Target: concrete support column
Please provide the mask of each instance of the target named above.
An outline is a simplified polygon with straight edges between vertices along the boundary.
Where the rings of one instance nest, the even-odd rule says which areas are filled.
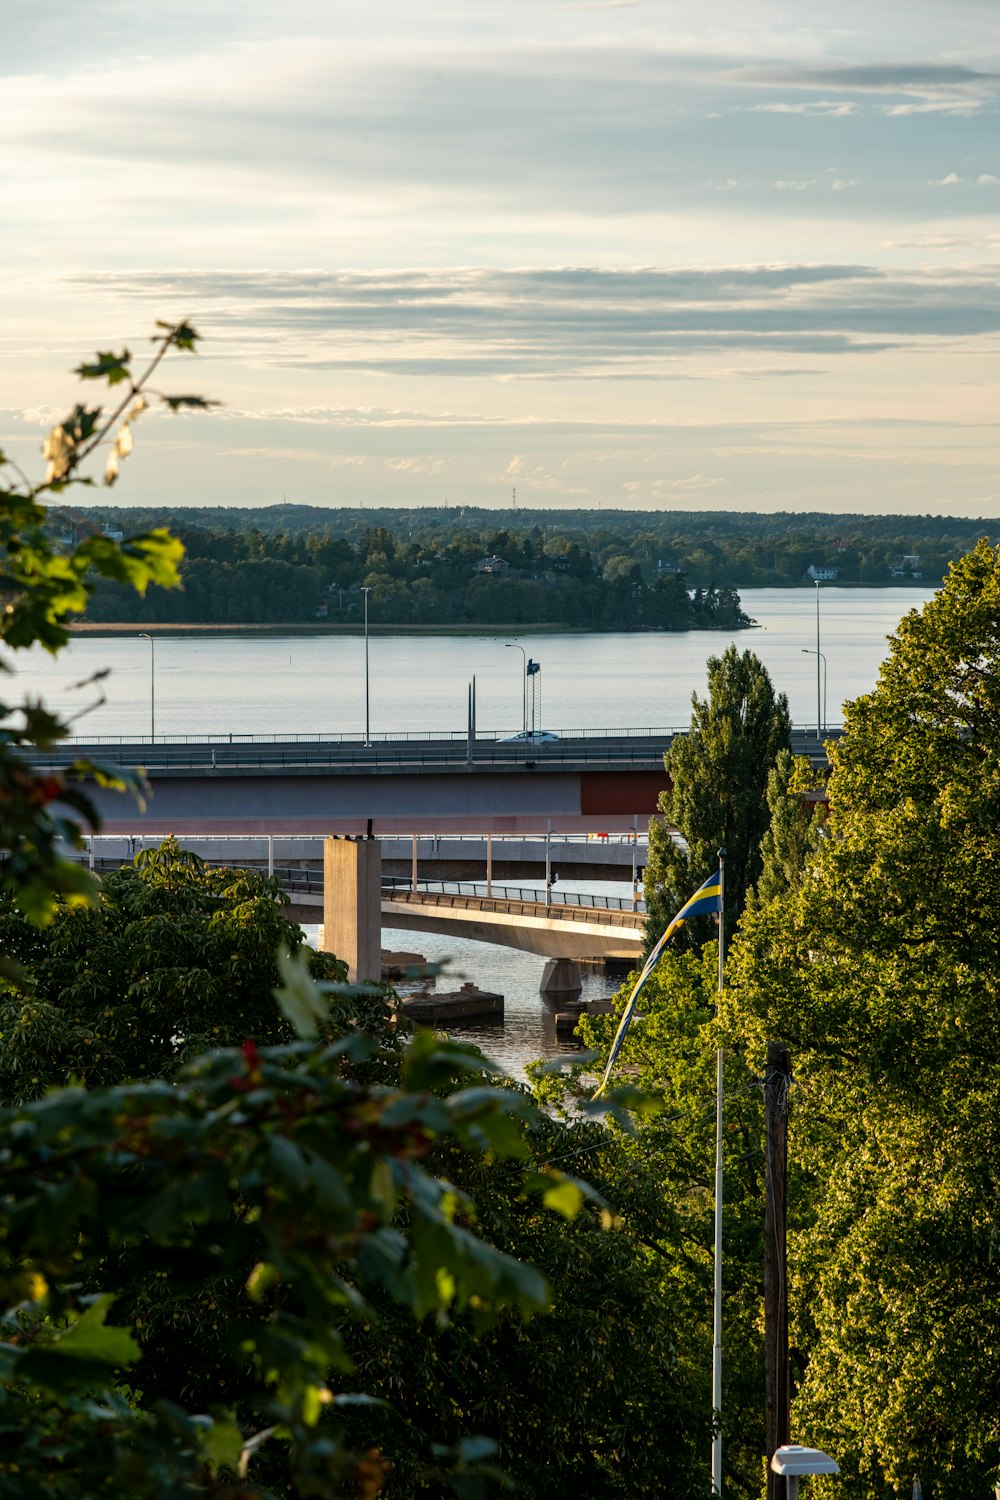
[[[547,960],[540,985],[540,992],[546,996],[579,995],[582,988],[582,982],[580,966],[568,957]]]
[[[323,925],[324,947],[347,963],[349,980],[353,983],[376,982],[381,978],[381,844],[379,840],[329,837],[324,840],[324,884]]]

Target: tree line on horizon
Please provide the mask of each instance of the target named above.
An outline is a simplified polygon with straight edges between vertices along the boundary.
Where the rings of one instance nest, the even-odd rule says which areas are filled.
[[[715,512],[491,511],[465,506],[414,509],[324,508],[284,504],[261,508],[187,507],[147,508],[91,507],[72,513],[67,524],[82,533],[91,525],[129,532],[165,524],[185,542],[184,596],[154,591],[138,615],[122,590],[104,584],[93,602],[91,618],[111,621],[237,623],[311,621],[322,613],[332,622],[349,622],[358,602],[351,592],[367,585],[384,624],[594,624],[599,628],[697,628],[701,625],[740,626],[738,590],[754,587],[812,586],[811,569],[835,576],[836,585],[938,584],[953,563],[981,539],[1000,540],[1000,523],[966,518]],[[473,571],[480,560],[496,555],[508,564],[508,574],[480,576]]]
[[[322,623],[358,625],[367,589],[371,622],[378,626],[481,626],[548,625],[607,630],[744,628],[750,624],[735,590],[711,584],[690,588],[682,571],[646,567],[623,551],[602,559],[573,539],[506,530],[412,539],[398,536],[382,526],[367,527],[353,540],[330,530],[268,533],[255,526],[243,531],[186,526],[177,532],[185,548],[178,590],[150,590],[142,601],[115,580],[98,579],[87,607],[91,621],[165,624]]]

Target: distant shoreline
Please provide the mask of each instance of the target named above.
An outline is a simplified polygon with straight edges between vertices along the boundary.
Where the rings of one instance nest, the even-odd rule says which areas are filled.
[[[208,636],[231,635],[254,636],[364,636],[364,626],[356,622],[350,624],[308,623],[301,622],[260,624],[105,622],[79,621],[69,627],[71,634],[80,636],[147,635]],[[406,635],[419,636],[514,637],[524,635],[582,635],[595,633],[591,627],[559,624],[538,624],[529,622],[513,625],[439,624],[369,624],[369,634],[374,637]],[[606,626],[596,633],[623,635],[658,633],[669,635],[709,635],[734,628],[751,629],[753,625],[742,627],[706,627],[681,631],[658,627],[614,630]]]

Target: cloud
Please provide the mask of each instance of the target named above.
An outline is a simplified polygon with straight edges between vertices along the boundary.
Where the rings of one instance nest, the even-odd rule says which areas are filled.
[[[386,467],[393,471],[418,476],[428,476],[433,475],[441,471],[445,464],[445,458],[435,458],[410,456],[386,460]]]
[[[346,467],[364,467],[366,460],[363,455],[337,455],[323,449],[311,449],[302,447],[258,445],[234,447],[218,450],[216,456],[221,459],[248,458],[257,460],[289,462],[311,464],[320,464],[330,469]]]
[[[835,117],[848,117],[857,113],[858,105],[852,101],[837,101],[821,100],[819,101],[800,101],[793,103],[779,101],[755,105],[749,108],[749,113],[765,113],[781,115]]]
[[[788,190],[798,192],[804,191],[811,187],[816,186],[816,179],[810,179],[801,181],[787,180],[778,180],[773,183],[773,187],[780,190]]]
[[[1000,176],[988,173],[982,173],[976,179],[976,184],[980,186],[989,186],[1000,185]]]
[[[950,172],[941,179],[930,179],[927,183],[928,186],[950,186],[957,185],[965,181],[954,172]]]
[[[256,369],[295,372],[295,379],[327,370],[368,375],[526,380],[658,380],[687,374],[691,357],[737,351],[804,356],[871,353],[930,339],[970,339],[1000,332],[1000,281],[995,268],[902,272],[867,265],[775,265],[704,268],[526,267],[510,270],[481,267],[371,272],[141,272],[114,276],[115,292],[161,306],[198,307],[201,331],[239,361]],[[296,421],[350,425],[364,408],[306,407],[299,409]],[[69,283],[80,296],[90,295],[105,279],[77,275]],[[375,407],[377,424],[405,423],[406,415]]]
[[[952,250],[956,249],[995,250],[1000,249],[1000,233],[980,235],[957,233],[913,235],[908,237],[888,239],[881,242],[879,249]]]
[[[798,67],[747,66],[730,74],[735,81],[762,86],[781,86],[806,89],[824,89],[875,94],[894,93],[912,94],[922,97],[934,97],[942,94],[987,97],[995,93],[1000,82],[1000,73],[980,71],[961,65],[945,65],[918,62],[906,64],[880,64]]]

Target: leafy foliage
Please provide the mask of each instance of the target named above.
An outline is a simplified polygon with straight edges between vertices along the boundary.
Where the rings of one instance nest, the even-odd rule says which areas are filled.
[[[675,1277],[679,1246],[674,1214],[656,1182],[634,1156],[624,1161],[614,1135],[595,1121],[559,1121],[539,1115],[528,1123],[526,1139],[541,1200],[525,1193],[512,1166],[451,1149],[440,1161],[448,1176],[474,1197],[480,1231],[496,1247],[542,1269],[550,1286],[550,1307],[544,1317],[526,1321],[507,1312],[478,1335],[461,1316],[442,1329],[426,1321],[416,1331],[400,1312],[384,1308],[381,1324],[351,1337],[362,1387],[385,1398],[386,1407],[361,1409],[348,1418],[357,1446],[376,1441],[394,1460],[386,1482],[386,1500],[440,1494],[428,1457],[436,1440],[454,1442],[468,1424],[497,1443],[497,1456],[524,1500],[557,1500],[572,1490],[597,1500],[702,1492],[710,1416],[687,1361],[689,1304]],[[577,1207],[552,1170],[567,1166],[598,1186],[602,1199]],[[566,1219],[543,1211],[546,1199],[565,1203]]]
[[[941,594],[902,622],[875,689],[848,707],[845,737],[833,753],[830,832],[809,860],[809,877],[746,918],[731,958],[726,1024],[755,1050],[770,1035],[791,1045],[796,1079],[790,1141],[799,1177],[791,1252],[799,1381],[793,1425],[842,1459],[844,1497],[899,1492],[915,1472],[943,1500],[985,1492],[1000,1468],[1000,1423],[982,1396],[1000,1376],[1000,1289],[996,1253],[1000,1222],[1000,1008],[995,951],[1000,883],[996,829],[1000,805],[1000,554],[983,544],[953,569]]]
[[[826,814],[826,806],[823,796],[825,776],[814,768],[806,756],[793,756],[790,750],[782,749],[768,775],[767,790],[768,825],[761,840],[761,874],[754,894],[760,901],[767,902],[785,891],[799,879],[808,857],[817,848]]]
[[[631,1130],[614,1129],[587,1163],[587,1176],[622,1220],[627,1233],[651,1251],[647,1273],[670,1309],[678,1375],[704,1422],[710,1408],[712,1383],[715,1112],[717,945],[709,942],[699,951],[666,952],[643,991],[642,1015],[634,1021],[622,1049],[619,1069],[646,1103],[646,1116]],[[754,1050],[733,1049],[725,1057],[723,1244],[724,1248],[724,1393],[722,1427],[726,1491],[755,1494],[759,1487],[764,1437],[762,1316],[763,1220],[762,1100]],[[584,1016],[578,1029],[598,1060],[581,1064],[567,1080],[549,1079],[542,1092],[551,1103],[563,1098],[574,1111],[580,1108],[611,1046],[619,1015]],[[706,1423],[690,1481],[690,1494],[708,1493],[710,1436]],[[616,999],[623,1006],[636,976],[630,976]],[[658,1298],[649,1294],[654,1317]],[[661,1482],[672,1493],[666,1473]]]
[[[49,432],[42,449],[48,465],[43,482],[34,484],[0,451],[0,645],[12,651],[38,644],[54,653],[67,642],[70,619],[84,609],[98,576],[144,594],[150,585],[176,586],[182,545],[158,526],[118,543],[96,532],[68,549],[53,539],[51,519],[42,498],[88,482],[80,470],[102,444],[110,447],[104,479],[112,484],[120,461],[132,448],[132,425],[149,405],[151,377],[171,349],[193,350],[198,336],[188,324],[160,325],[151,361],[140,375],[133,374],[130,355],[103,353],[76,371],[83,380],[105,380],[118,397],[111,410],[77,404],[68,417]],[[0,703],[0,875],[0,882],[30,919],[42,925],[53,917],[56,893],[73,902],[93,896],[91,878],[58,851],[62,844],[81,844],[80,819],[96,829],[98,816],[81,783],[87,778],[140,795],[141,781],[103,765],[78,761],[65,772],[38,774],[32,768],[32,752],[50,749],[68,730],[39,703],[29,700],[18,704]],[[0,655],[0,670],[10,671],[10,662]]]
[[[725,916],[727,933],[733,931],[749,890],[761,873],[761,841],[770,821],[766,801],[767,779],[779,753],[788,746],[790,724],[786,696],[775,693],[767,670],[754,654],[731,646],[719,657],[708,658],[708,699],[693,695],[693,710],[689,733],[676,736],[664,760],[670,784],[658,800],[663,817],[651,819],[645,885],[648,909],[647,942],[653,946],[675,914],[716,865],[720,847],[726,850]],[[700,938],[708,931],[707,919],[696,919],[682,928],[681,941]],[[674,841],[673,829],[681,834],[683,846]]]
[[[248,1036],[263,1044],[290,1041],[295,1033],[276,1010],[271,992],[280,980],[274,955],[302,947],[301,929],[282,914],[287,900],[278,883],[253,870],[215,869],[169,839],[160,848],[141,851],[134,862],[104,876],[94,906],[58,907],[52,925],[40,933],[8,903],[0,918],[0,943],[22,968],[18,987],[0,1000],[0,1101],[17,1103],[73,1079],[88,1086],[171,1075],[183,1060],[215,1047],[239,1045]],[[346,967],[329,955],[312,955],[311,966],[316,977],[345,982]]]
[[[469,1151],[524,1156],[518,1121],[529,1109],[521,1095],[487,1086],[479,1054],[420,1032],[406,1049],[399,1088],[362,1084],[351,1073],[370,1059],[378,1044],[357,1032],[338,1041],[296,1041],[284,1047],[215,1052],[190,1063],[169,1086],[154,1081],[105,1090],[68,1089],[0,1115],[5,1160],[0,1287],[11,1337],[0,1348],[0,1379],[6,1391],[7,1461],[19,1477],[10,1493],[124,1496],[221,1493],[238,1474],[242,1496],[271,1495],[270,1475],[302,1496],[347,1494],[360,1469],[336,1438],[341,1394],[350,1362],[338,1324],[346,1317],[372,1317],[363,1289],[377,1287],[418,1315],[446,1319],[463,1309],[480,1324],[507,1306],[527,1316],[545,1306],[545,1283],[537,1271],[489,1247],[472,1232],[472,1203],[461,1190],[420,1163],[433,1142],[450,1139]],[[159,1395],[122,1402],[109,1375],[132,1364],[141,1390],[144,1365],[129,1334],[106,1319],[134,1298],[136,1280],[161,1278],[167,1303],[181,1292],[210,1304],[221,1285],[236,1279],[245,1295],[228,1301],[226,1327],[189,1328],[189,1363],[221,1342],[242,1379],[219,1392],[236,1404],[199,1417]],[[56,1452],[49,1445],[57,1411],[68,1414]],[[94,1303],[88,1283],[101,1282],[101,1299]]]

